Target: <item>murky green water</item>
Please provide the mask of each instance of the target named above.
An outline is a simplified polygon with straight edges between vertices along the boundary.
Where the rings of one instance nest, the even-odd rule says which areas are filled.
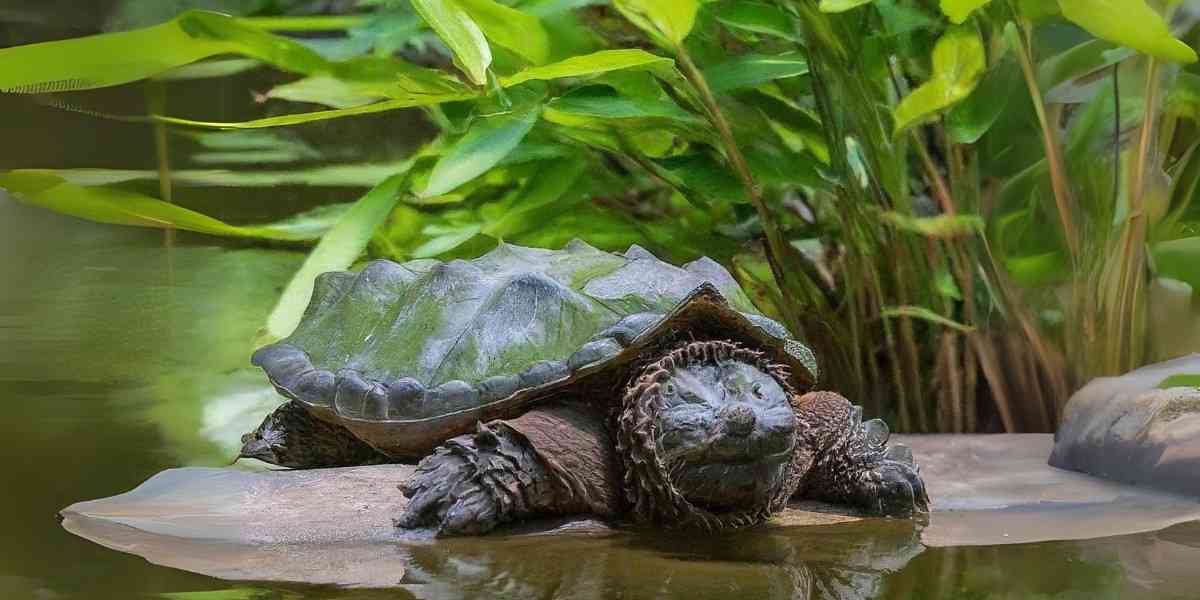
[[[72,502],[125,492],[161,469],[190,464],[220,465],[232,458],[238,438],[278,401],[259,373],[247,365],[251,338],[302,255],[292,251],[232,245],[202,236],[180,235],[169,248],[161,232],[94,225],[21,205],[0,194],[0,453],[0,598],[24,599],[168,597],[190,599],[393,597],[456,598],[528,597],[563,598],[1200,598],[1200,525],[1179,526],[1158,533],[1084,542],[939,549],[921,547],[915,531],[901,522],[873,527],[811,529],[802,533],[750,532],[716,538],[626,535],[605,538],[529,539],[499,543],[468,540],[411,549],[401,591],[369,592],[227,582],[154,565],[69,535],[56,523],[56,511]],[[20,98],[0,96],[0,168],[57,167],[154,168],[150,130],[49,109]],[[184,204],[236,219],[263,220],[324,202],[352,200],[359,190],[287,188],[178,190],[176,198]],[[172,92],[172,106],[222,120],[245,118],[247,81],[225,86],[186,86]],[[361,140],[360,156],[389,156],[420,135],[420,127],[402,119],[391,129],[340,123],[324,134],[331,138]],[[0,45],[54,36],[36,30],[28,35],[23,27],[0,27]],[[91,99],[126,106],[139,101],[135,89]],[[0,19],[39,14],[35,2],[20,2]]]

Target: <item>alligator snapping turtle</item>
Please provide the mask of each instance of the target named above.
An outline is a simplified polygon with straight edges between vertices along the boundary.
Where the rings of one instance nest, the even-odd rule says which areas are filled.
[[[910,452],[901,445],[887,446],[887,428],[879,419],[862,423],[859,409],[832,392],[810,392],[818,373],[813,355],[779,324],[759,314],[726,270],[707,257],[677,268],[635,246],[619,256],[576,241],[559,252],[504,244],[474,261],[374,261],[359,273],[335,272],[320,276],[304,318],[291,337],[258,350],[253,357],[280,393],[290,399],[244,439],[243,455],[294,468],[420,460],[416,474],[399,487],[410,500],[396,524],[404,528],[433,527],[440,534],[484,533],[501,523],[533,515],[590,513],[604,517],[629,516],[636,522],[715,529],[760,523],[795,495],[856,506],[892,517],[926,512],[928,499]]]

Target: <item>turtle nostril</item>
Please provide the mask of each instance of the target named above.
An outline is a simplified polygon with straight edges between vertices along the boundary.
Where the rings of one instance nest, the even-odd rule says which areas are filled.
[[[749,434],[754,429],[755,423],[755,414],[752,408],[744,404],[740,403],[724,407],[721,411],[721,415],[726,431],[732,434],[742,436]]]

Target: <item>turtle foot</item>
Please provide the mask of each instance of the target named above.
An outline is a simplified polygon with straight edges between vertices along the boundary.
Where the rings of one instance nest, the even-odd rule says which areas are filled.
[[[439,536],[486,534],[498,525],[536,512],[547,475],[537,458],[524,439],[501,422],[478,425],[476,433],[453,438],[419,463],[416,473],[398,487],[410,501],[395,523],[398,527],[410,529],[432,527]]]
[[[921,517],[929,512],[929,496],[910,449],[902,444],[888,444],[890,433],[886,424],[878,419],[861,421],[861,409],[836,394],[821,392],[811,395],[815,418],[809,420],[818,424],[819,434],[814,438],[821,440],[819,451],[802,486],[803,497],[853,506],[879,516],[907,518]]]
[[[857,483],[852,490],[850,499],[852,503],[873,514],[890,517],[909,518],[929,513],[929,499],[917,466],[911,462],[885,457],[860,472]]]

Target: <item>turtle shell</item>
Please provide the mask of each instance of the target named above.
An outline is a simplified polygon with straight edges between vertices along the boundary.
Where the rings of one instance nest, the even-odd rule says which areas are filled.
[[[285,397],[301,402],[317,417],[345,427],[367,443],[395,458],[420,458],[448,438],[470,431],[478,421],[513,417],[538,401],[571,393],[590,401],[619,403],[623,387],[645,356],[690,339],[729,339],[767,353],[774,360],[790,367],[792,383],[799,391],[811,388],[817,374],[813,353],[789,336],[784,326],[758,313],[726,269],[705,257],[679,268],[664,262],[636,245],[621,255],[602,251],[578,241],[556,251],[503,244],[475,260],[372,261],[360,272],[330,272],[317,278],[309,307],[292,335],[256,351],[251,362],[263,368],[276,389]]]

